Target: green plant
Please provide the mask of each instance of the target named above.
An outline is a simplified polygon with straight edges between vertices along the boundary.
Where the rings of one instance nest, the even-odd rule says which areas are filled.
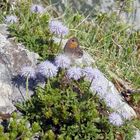
[[[61,140],[65,139],[69,140],[73,139],[77,140],[82,139],[82,140],[95,139],[109,139],[114,140],[118,138],[126,139],[127,140],[132,139],[134,130],[130,127],[133,125],[139,127],[138,120],[126,122],[123,126],[119,127],[113,126],[108,122],[108,117],[110,110],[108,112],[105,103],[92,93],[89,89],[90,82],[85,82],[82,77],[79,81],[70,80],[65,77],[65,70],[60,70],[56,78],[46,79],[45,88],[37,87],[33,96],[25,102],[16,104],[18,110],[22,113],[23,117],[20,116],[20,119],[14,114],[7,127],[0,127],[0,137],[3,139],[30,139],[37,135],[39,139],[50,140],[56,139]],[[70,9],[66,9],[63,21],[69,25],[70,31],[69,37],[70,35],[76,36],[80,41],[80,45],[84,46],[84,49],[88,51],[95,59],[97,66],[108,75],[110,79],[112,78],[109,73],[110,70],[117,74],[122,78],[128,79],[135,87],[139,87],[140,80],[138,76],[140,67],[137,59],[138,55],[135,48],[139,43],[139,32],[132,32],[130,35],[127,31],[132,29],[125,24],[118,22],[119,18],[116,13],[108,14],[104,14],[100,13],[85,21],[85,16],[80,14],[79,12],[75,13]],[[16,37],[17,42],[21,42],[29,49],[39,54],[42,60],[48,59],[53,60],[55,55],[61,50],[58,42],[58,44],[53,41],[54,34],[50,33],[48,26],[50,18],[50,13],[47,13],[40,15],[30,12],[30,7],[31,3],[23,3],[18,6],[14,12],[14,14],[18,16],[19,22],[9,26],[9,29],[11,37]],[[133,103],[138,105],[140,100],[135,94],[133,97]],[[25,124],[30,124],[29,127]]]
[[[39,135],[41,139],[51,139],[49,140],[58,139],[75,139],[79,140],[80,139],[84,140],[89,139],[103,139],[108,138],[115,139],[118,133],[121,135],[127,131],[127,135],[128,139],[133,137],[133,132],[131,128],[127,125],[120,127],[121,128],[114,127],[109,123],[107,117],[108,115],[105,104],[92,94],[89,89],[89,83],[83,81],[83,79],[78,81],[65,79],[62,71],[60,71],[57,78],[48,79],[44,88],[38,87],[35,93],[31,99],[21,104],[17,104],[17,108],[22,111],[24,115],[28,118],[28,121],[32,124],[36,122],[40,126],[42,131]]]

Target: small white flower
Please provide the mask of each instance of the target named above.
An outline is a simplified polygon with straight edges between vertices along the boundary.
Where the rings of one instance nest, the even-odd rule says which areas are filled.
[[[34,68],[30,66],[26,66],[22,68],[20,74],[22,76],[26,78],[28,77],[29,78],[36,78],[36,73]]]
[[[78,67],[71,67],[67,72],[67,74],[69,78],[74,78],[72,79],[77,80],[81,78],[82,76],[82,69]]]
[[[50,62],[47,60],[43,62],[38,65],[38,72],[47,78],[51,78],[57,75],[58,70],[56,66],[55,66]]]
[[[12,15],[7,15],[5,19],[5,21],[8,25],[9,24],[17,23],[18,20],[16,16]]]
[[[53,20],[52,19],[49,23],[50,32],[56,34],[57,35],[61,35],[59,36],[63,35],[61,36],[67,35],[69,31],[67,27],[62,24],[62,22]]]
[[[111,123],[116,126],[121,126],[123,123],[123,121],[121,117],[118,113],[113,112],[113,114],[112,112],[109,116],[109,119],[110,123]]]
[[[32,13],[37,13],[42,14],[45,10],[43,6],[41,5],[33,4],[30,9]]]
[[[64,69],[70,67],[71,62],[69,58],[65,55],[63,54],[58,55],[55,59],[55,63],[57,67],[64,68]]]

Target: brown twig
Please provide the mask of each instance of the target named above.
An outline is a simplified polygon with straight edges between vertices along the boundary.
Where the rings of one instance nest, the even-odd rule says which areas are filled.
[[[4,114],[0,113],[0,119],[4,120],[9,119],[11,118],[11,114]]]

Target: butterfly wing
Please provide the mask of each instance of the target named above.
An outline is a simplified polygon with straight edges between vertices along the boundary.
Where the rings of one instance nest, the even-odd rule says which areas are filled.
[[[80,58],[83,56],[83,50],[78,46],[79,47],[75,48],[74,56]]]

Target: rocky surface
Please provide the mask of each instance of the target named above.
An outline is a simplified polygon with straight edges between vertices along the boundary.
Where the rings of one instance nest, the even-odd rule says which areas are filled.
[[[0,96],[0,112],[5,113],[11,113],[15,108],[13,103],[16,101],[21,101],[25,95],[25,90],[23,82],[20,76],[17,76],[22,67],[26,65],[32,65],[32,66],[36,65],[37,61],[37,60],[39,57],[38,55],[25,49],[23,45],[16,43],[15,43],[14,39],[11,39],[11,40],[6,37],[8,33],[7,30],[7,28],[5,24],[1,24],[3,25],[0,25],[0,87],[1,91]],[[32,91],[30,91],[30,94],[32,94]]]

